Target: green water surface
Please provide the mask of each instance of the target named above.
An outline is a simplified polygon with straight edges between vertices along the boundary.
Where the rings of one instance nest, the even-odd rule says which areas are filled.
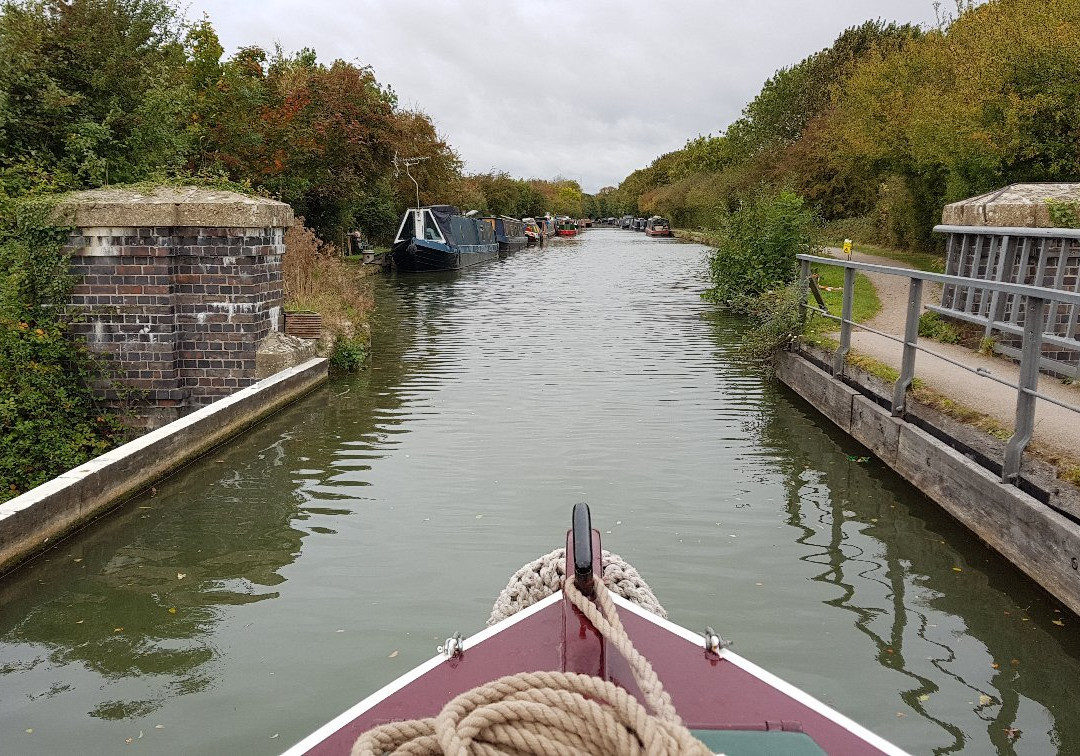
[[[746,365],[735,351],[744,325],[702,302],[704,248],[620,230],[598,230],[456,274],[379,278],[370,369],[332,382],[0,581],[0,753],[270,754],[279,752],[388,681],[429,657],[443,637],[480,630],[498,592],[519,565],[562,544],[573,502],[588,501],[605,544],[641,570],[676,623],[695,629],[714,626],[743,654],[913,753],[1080,753],[1080,644],[1077,620],[785,388]]]

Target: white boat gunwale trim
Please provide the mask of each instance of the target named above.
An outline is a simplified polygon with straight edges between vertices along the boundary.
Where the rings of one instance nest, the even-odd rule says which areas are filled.
[[[732,651],[727,647],[718,652],[720,656],[751,675],[853,733],[890,756],[911,756],[906,752],[797,687]],[[367,711],[446,661],[444,654],[439,654],[393,680],[320,727],[284,752],[282,756],[301,756]],[[563,591],[559,591],[503,620],[468,637],[462,644],[466,650],[494,636],[563,599]],[[702,635],[650,612],[612,592],[611,597],[616,606],[634,614],[695,645],[703,646],[704,640]]]
[[[320,727],[284,752],[281,756],[301,756],[365,712],[446,661],[446,656],[440,653],[390,682]],[[539,612],[545,608],[562,600],[564,593],[560,590],[551,595],[483,630],[465,639],[461,645],[467,650]]]
[[[892,756],[911,756],[909,754],[848,717],[825,704],[804,691],[727,648],[722,648],[718,655],[748,673],[860,737],[875,747]],[[616,605],[696,645],[704,647],[704,638],[701,633],[697,633],[648,611],[613,592],[610,596]]]

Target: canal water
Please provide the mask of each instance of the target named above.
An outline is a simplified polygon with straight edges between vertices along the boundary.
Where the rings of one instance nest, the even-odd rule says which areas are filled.
[[[480,630],[500,589],[517,566],[562,544],[573,502],[588,501],[605,545],[639,568],[675,621],[693,629],[715,626],[744,655],[914,753],[1080,753],[1080,643],[1076,620],[790,392],[745,364],[736,351],[744,325],[700,300],[706,272],[703,247],[619,230],[594,230],[458,274],[382,278],[375,282],[374,357],[368,370],[327,385],[0,582],[0,752],[13,753],[271,754],[281,751],[370,692],[429,657],[443,637]]]

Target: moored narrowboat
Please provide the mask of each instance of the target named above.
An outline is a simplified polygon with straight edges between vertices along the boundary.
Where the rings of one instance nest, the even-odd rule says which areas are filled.
[[[498,258],[499,246],[493,227],[479,218],[462,214],[458,208],[446,205],[409,208],[405,213],[391,249],[391,256],[394,266],[400,271],[423,271],[456,270]]]
[[[532,246],[542,244],[543,240],[543,233],[540,225],[533,217],[527,217],[522,219],[524,227],[524,231],[527,241],[527,245]]]
[[[578,229],[576,222],[572,219],[568,217],[560,217],[556,219],[556,235],[561,236],[568,237],[577,235]]]
[[[505,256],[524,248],[528,244],[528,239],[525,233],[525,225],[522,221],[505,216],[483,218],[493,229],[499,246],[499,256]]]
[[[669,221],[659,216],[652,216],[646,222],[645,231],[647,236],[660,237],[672,237]]]

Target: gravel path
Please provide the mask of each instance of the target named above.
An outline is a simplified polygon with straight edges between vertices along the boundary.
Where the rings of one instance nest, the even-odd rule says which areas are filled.
[[[990,415],[1012,429],[1015,417],[1016,390],[970,372],[920,350],[916,360],[916,376],[933,389],[965,406]],[[1073,458],[1080,456],[1080,414],[1040,400],[1036,408],[1035,440]],[[865,325],[902,339],[906,317],[908,293],[908,279],[893,275],[867,274],[876,289],[882,304],[882,310]],[[920,340],[921,344],[948,358],[1013,384],[1019,382],[1019,366],[1008,359],[983,355],[962,346]],[[852,348],[899,370],[902,354],[901,343],[856,328],[852,335]],[[1038,392],[1080,408],[1080,386],[1064,384],[1051,376],[1040,375]],[[861,262],[907,268],[913,267],[891,259],[855,252],[851,259]],[[923,305],[940,302],[941,290],[939,285],[924,286]],[[842,250],[828,247],[824,253],[836,257],[843,257]]]

